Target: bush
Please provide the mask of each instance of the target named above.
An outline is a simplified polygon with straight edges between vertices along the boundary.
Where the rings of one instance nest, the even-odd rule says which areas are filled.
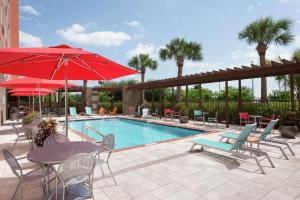
[[[29,113],[23,118],[22,123],[24,125],[28,125],[29,124],[40,115],[39,114],[38,112],[31,112]]]
[[[45,120],[43,120],[38,126],[38,132],[36,136],[34,141],[37,146],[43,146],[43,144],[46,138],[49,136],[57,133],[56,129],[57,125],[57,124],[56,120],[49,118],[51,119]]]

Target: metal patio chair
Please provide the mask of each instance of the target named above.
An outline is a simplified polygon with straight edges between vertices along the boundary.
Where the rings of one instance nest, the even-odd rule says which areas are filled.
[[[21,199],[22,199],[23,187],[24,182],[26,181],[30,181],[34,180],[38,178],[42,178],[43,177],[42,173],[37,175],[32,173],[35,172],[39,170],[41,170],[41,168],[38,168],[30,171],[24,174],[22,169],[18,161],[19,160],[26,158],[27,157],[18,158],[20,159],[15,158],[13,154],[9,151],[3,148],[2,153],[4,157],[4,158],[10,167],[13,173],[17,176],[18,180],[19,180],[12,199],[15,199],[18,189],[20,188]]]
[[[45,139],[45,140],[43,144],[43,146],[47,146],[52,144],[61,143],[67,143],[71,141],[64,135],[62,134],[54,134],[49,136]]]
[[[102,165],[105,164],[106,164],[112,177],[115,184],[116,186],[117,184],[117,183],[115,179],[109,164],[109,160],[112,152],[114,150],[115,144],[115,138],[113,134],[107,134],[109,135],[105,135],[102,141],[100,142],[99,143],[100,146],[99,151],[97,155],[96,162],[96,164],[100,166],[103,176],[104,178],[104,173]],[[104,154],[108,154],[106,156],[102,155]],[[105,158],[100,158],[103,157]]]
[[[52,192],[49,199],[82,199],[93,198],[94,200],[93,193],[93,175],[95,164],[95,158],[94,154],[88,154],[85,153],[81,154],[76,154],[70,157],[57,167],[56,174],[57,176],[56,181],[57,183],[57,178],[60,182],[60,187],[58,188],[56,183],[55,191]]]

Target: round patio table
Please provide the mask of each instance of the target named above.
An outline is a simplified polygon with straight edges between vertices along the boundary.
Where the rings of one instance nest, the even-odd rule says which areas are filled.
[[[76,142],[60,143],[52,144],[45,147],[38,148],[34,150],[27,154],[27,158],[29,161],[41,164],[59,164],[63,162],[65,160],[73,155],[81,153],[91,153],[96,151],[99,149],[99,145],[93,143],[82,141],[74,141]]]

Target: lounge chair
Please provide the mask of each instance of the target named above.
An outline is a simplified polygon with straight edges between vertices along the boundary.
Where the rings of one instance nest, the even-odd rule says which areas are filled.
[[[150,114],[154,117],[160,117],[159,109],[155,109],[153,113]]]
[[[76,107],[69,107],[69,111],[71,116],[74,117],[79,117],[79,116],[76,110]]]
[[[292,155],[295,155],[288,143],[280,141],[275,140],[271,140],[267,139],[267,136],[271,134],[272,131],[278,122],[280,120],[278,119],[274,120],[271,120],[270,122],[265,129],[260,135],[259,137],[253,136],[250,137],[256,137],[257,139],[258,149],[260,144],[263,145],[274,147],[279,149],[282,153],[286,160],[288,158],[282,147],[275,145],[270,144],[268,143],[273,143],[285,145]],[[228,140],[231,139],[237,139],[239,136],[239,134],[227,132],[227,133],[222,134],[221,137],[220,141],[225,138]]]
[[[107,112],[105,108],[104,107],[100,107],[98,114],[102,116],[106,114],[107,114]]]
[[[231,144],[229,143],[225,143],[217,141],[214,141],[206,139],[198,139],[192,140],[193,144],[190,151],[193,151],[194,147],[198,145],[202,146],[201,147],[201,151],[203,151],[204,147],[208,147],[227,152],[231,152],[236,151],[234,152],[240,155],[239,150],[247,151],[251,152],[255,154],[254,159],[259,168],[264,175],[265,173],[258,159],[258,155],[265,155],[265,156],[268,160],[270,164],[273,168],[275,167],[267,153],[262,151],[250,148],[245,147],[244,144],[246,142],[247,138],[253,130],[254,129],[256,128],[257,124],[249,124],[245,126],[243,130],[238,136],[235,140],[235,142]]]
[[[114,107],[113,110],[109,111],[109,115],[117,115],[117,107]]]
[[[172,118],[172,113],[174,112],[170,109],[165,108],[164,111],[164,117],[167,118]]]
[[[147,108],[143,108],[142,111],[142,116],[140,117],[145,118],[150,118],[151,117],[150,112],[151,111]]]
[[[91,107],[85,107],[85,114],[89,116],[95,115],[92,113],[92,111]]]

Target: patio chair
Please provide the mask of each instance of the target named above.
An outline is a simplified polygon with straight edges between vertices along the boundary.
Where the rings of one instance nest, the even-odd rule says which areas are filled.
[[[164,117],[167,118],[172,118],[172,113],[174,112],[170,109],[166,108],[164,110]]]
[[[69,111],[71,116],[74,117],[79,117],[78,113],[77,112],[76,107],[69,107]]]
[[[155,109],[154,112],[153,112],[150,114],[154,117],[159,117],[160,115],[159,109]]]
[[[13,151],[15,147],[18,142],[20,137],[25,137],[23,138],[27,140],[27,139],[26,135],[20,135],[20,131],[19,130],[14,123],[13,125],[12,123],[13,130],[16,135],[16,139],[13,145],[10,149],[10,151]],[[28,140],[28,144],[30,148],[31,145],[30,140]]]
[[[114,177],[111,169],[109,164],[109,160],[112,152],[113,152],[115,145],[115,138],[113,134],[107,134],[109,135],[105,135],[102,141],[98,142],[99,146],[100,144],[99,153],[97,154],[96,163],[98,166],[99,164],[104,178],[104,173],[102,165],[105,164],[106,164],[109,170],[110,174],[113,179],[114,182],[117,186],[117,183]],[[102,154],[106,153],[107,155],[105,156]],[[100,158],[103,157],[105,158]]]
[[[174,110],[172,117],[174,119],[179,119],[180,117],[180,112],[175,112]]]
[[[81,153],[83,154],[76,154],[64,161],[57,167],[56,174],[57,176],[56,181],[59,180],[60,184],[58,183],[55,191],[51,192],[50,199],[84,199],[93,198],[94,200],[93,193],[93,175],[95,164],[95,158],[93,154]]]
[[[200,120],[198,121],[200,121],[204,119],[203,116],[202,111],[200,110],[194,110],[194,121]]]
[[[151,117],[150,112],[151,111],[147,108],[143,108],[142,111],[142,116],[140,117],[145,118],[150,118]]]
[[[215,117],[209,117],[207,120],[209,126],[210,121],[211,123],[215,123],[217,127],[217,124],[218,120],[217,122],[218,114],[218,110],[215,114]]]
[[[248,124],[253,123],[253,121],[250,121],[250,117],[248,113],[249,112],[241,112],[243,113],[239,113],[240,125],[240,130],[243,122],[245,125]]]
[[[201,151],[203,151],[205,146],[206,147],[212,148],[226,152],[231,152],[235,151],[236,154],[243,154],[239,152],[240,150],[247,151],[254,153],[255,155],[254,159],[259,168],[264,175],[265,173],[258,159],[258,156],[263,155],[267,158],[270,164],[273,168],[275,167],[273,163],[267,153],[262,151],[250,148],[245,147],[244,144],[246,141],[251,132],[256,128],[257,124],[249,124],[245,126],[243,130],[238,136],[235,140],[235,142],[231,144],[229,143],[225,143],[217,141],[214,141],[206,139],[198,139],[192,140],[193,144],[190,151],[192,151],[196,145],[200,145],[201,147]]]
[[[117,107],[114,107],[113,110],[109,111],[109,115],[117,115]]]
[[[107,112],[105,108],[104,107],[100,107],[99,110],[98,114],[101,116],[103,116],[103,115],[107,114]]]
[[[259,150],[259,145],[263,145],[277,148],[279,149],[284,157],[284,158],[288,160],[288,158],[281,146],[273,145],[269,143],[274,143],[278,144],[285,145],[287,149],[291,152],[292,155],[296,155],[295,154],[291,148],[288,143],[280,141],[275,140],[271,140],[267,139],[267,136],[271,134],[272,131],[278,122],[280,120],[278,119],[274,120],[271,120],[271,121],[267,126],[263,132],[261,133],[259,137],[254,136],[250,136],[257,138],[257,142],[258,148]],[[233,139],[237,139],[239,136],[239,134],[227,132],[227,133],[222,134],[221,137],[220,141],[224,138],[228,139],[226,140]]]
[[[89,116],[93,116],[94,115],[92,111],[91,107],[85,107],[85,114]]]
[[[275,116],[276,118],[275,114],[272,114],[270,117],[270,118],[265,117],[261,118],[259,122],[260,128],[261,130],[262,128],[262,126],[268,126],[269,123],[273,120],[275,120]]]
[[[71,141],[64,135],[62,134],[53,134],[51,135],[50,135],[44,140],[43,145],[44,147],[52,144],[61,143],[67,143]]]
[[[129,107],[128,112],[129,110],[129,115],[135,115],[135,109],[136,111],[135,107]]]
[[[18,179],[18,183],[14,193],[12,199],[15,199],[17,193],[20,188],[20,192],[21,200],[22,200],[23,186],[24,182],[36,180],[36,179],[44,177],[42,173],[38,174],[33,173],[36,172],[41,169],[40,167],[32,170],[26,173],[24,173],[22,168],[19,163],[18,160],[24,159],[27,157],[23,157],[18,159],[9,151],[3,148],[2,153],[4,157],[4,158],[14,174],[16,175]]]

